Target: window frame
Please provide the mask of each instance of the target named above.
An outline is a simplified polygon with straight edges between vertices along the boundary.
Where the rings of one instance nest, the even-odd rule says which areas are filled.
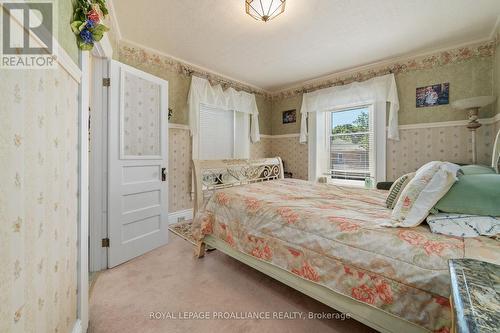
[[[331,165],[332,160],[331,151],[331,141],[333,136],[332,131],[332,114],[338,112],[342,112],[354,110],[367,109],[369,117],[369,128],[368,133],[372,133],[373,148],[370,146],[369,157],[369,162],[373,160],[374,166],[369,165],[369,169],[370,177],[377,179],[377,137],[376,133],[377,129],[375,115],[375,109],[373,103],[362,103],[358,104],[354,104],[349,106],[330,109],[326,111],[325,134],[325,144],[328,157],[325,162],[327,163],[325,175],[328,183],[343,185],[364,186],[365,181],[352,179],[333,178],[331,172],[332,172]],[[337,157],[339,154],[343,155],[343,153],[336,153]]]
[[[375,178],[376,182],[384,182],[386,178],[387,125],[387,116],[388,108],[386,102],[378,102],[370,100],[366,100],[358,103],[347,104],[317,112],[310,112],[307,121],[309,130],[308,139],[308,177],[309,181],[316,182],[321,177],[326,177],[328,161],[325,156],[328,154],[329,144],[328,128],[327,124],[329,120],[328,117],[330,111],[352,108],[358,108],[369,105],[373,107],[374,139],[376,152],[374,156],[375,166]],[[360,182],[353,184],[342,184],[340,185],[359,186]]]

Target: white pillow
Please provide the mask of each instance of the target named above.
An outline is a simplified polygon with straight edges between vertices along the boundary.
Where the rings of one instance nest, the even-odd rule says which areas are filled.
[[[431,210],[434,206],[448,191],[457,179],[456,175],[460,167],[453,163],[437,161],[433,161],[426,164],[417,171],[414,177],[403,190],[394,208],[391,216],[392,220],[391,222],[393,227],[413,227],[418,225],[425,220]]]

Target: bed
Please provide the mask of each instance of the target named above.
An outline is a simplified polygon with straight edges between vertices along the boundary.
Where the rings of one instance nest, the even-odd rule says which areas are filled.
[[[498,241],[484,237],[465,239],[434,234],[424,225],[409,229],[381,227],[381,223],[390,219],[390,210],[385,207],[386,191],[349,187],[342,187],[283,178],[282,164],[279,158],[261,160],[193,161],[195,174],[195,219],[193,223],[193,233],[200,243],[197,253],[199,257],[205,255],[205,244],[221,251],[244,263],[341,312],[348,313],[355,319],[381,332],[447,332],[451,326],[451,314],[449,301],[450,285],[447,260],[454,258],[471,258],[500,263],[500,246]]]

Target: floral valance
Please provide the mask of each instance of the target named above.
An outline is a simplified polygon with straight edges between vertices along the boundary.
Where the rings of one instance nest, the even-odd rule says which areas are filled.
[[[229,88],[224,91],[220,85],[211,86],[208,80],[193,75],[188,98],[189,114],[189,124],[192,135],[197,135],[199,127],[199,119],[200,105],[203,104],[222,109],[245,113],[251,115],[250,137],[253,143],[260,141],[260,136],[258,118],[258,112],[255,95],[242,91],[237,91],[233,88]]]
[[[395,140],[399,140],[398,120],[399,102],[394,74],[387,75],[373,78],[363,82],[356,82],[346,85],[317,90],[313,92],[304,94],[301,109],[301,121],[300,142],[303,143],[307,142],[307,121],[308,113],[313,112],[321,112],[330,111],[336,109],[352,107],[354,105],[369,104],[373,104],[375,108],[375,112],[386,112],[386,103],[390,102],[388,129],[387,138]]]

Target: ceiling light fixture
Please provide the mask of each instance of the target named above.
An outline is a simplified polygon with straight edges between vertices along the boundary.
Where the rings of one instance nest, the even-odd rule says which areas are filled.
[[[284,12],[286,0],[245,0],[246,13],[252,17],[257,20],[266,22],[274,18]]]

